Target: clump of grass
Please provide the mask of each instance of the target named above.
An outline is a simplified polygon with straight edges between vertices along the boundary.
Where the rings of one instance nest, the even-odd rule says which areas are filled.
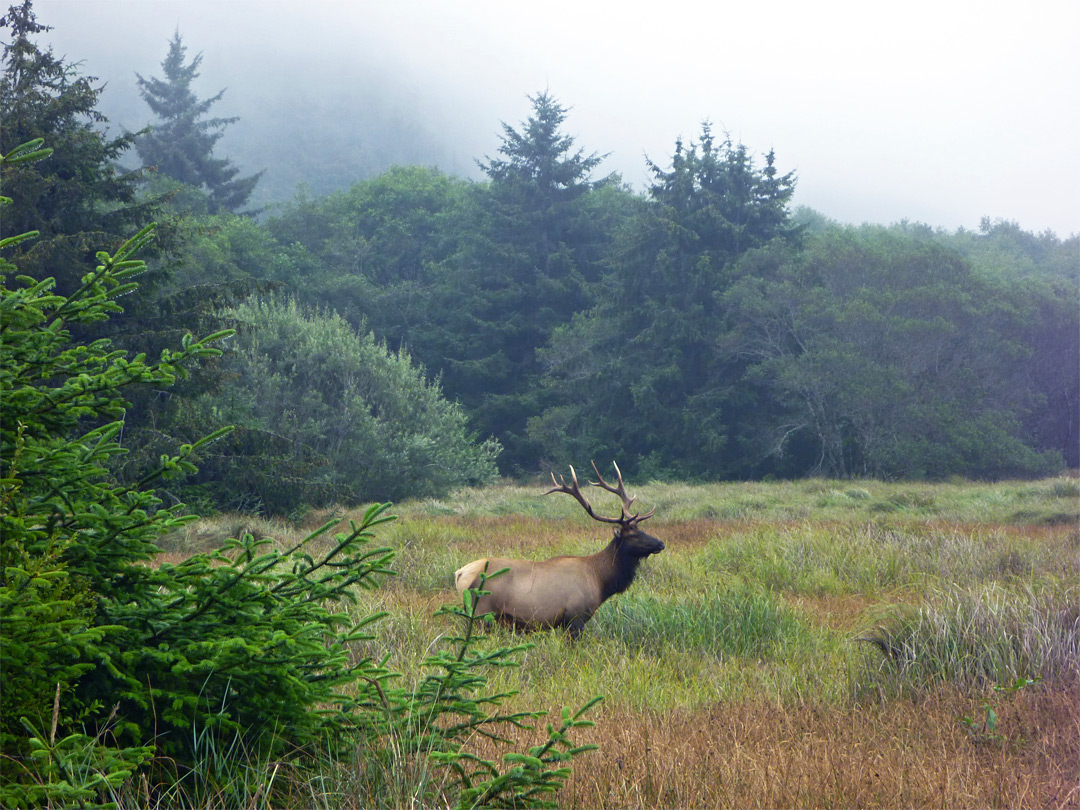
[[[782,646],[792,644],[794,639],[807,633],[807,628],[797,615],[772,593],[763,589],[751,588],[736,582],[726,588],[713,589],[678,599],[664,599],[648,594],[623,596],[594,619],[590,629],[598,636],[612,639],[626,650],[641,650],[658,657],[675,652],[690,652],[719,659],[729,656],[764,658]]]
[[[1028,589],[1016,591],[993,585],[975,593],[957,589],[929,598],[922,606],[894,607],[864,639],[880,648],[890,664],[895,666],[906,681],[922,689],[942,682],[977,688],[985,684],[1014,682],[1019,678],[1040,678],[1044,684],[1068,685],[1080,683],[1080,587],[1051,587],[1038,594]]]
[[[158,537],[157,545],[166,553],[188,556],[197,553],[216,550],[222,547],[228,539],[238,539],[244,534],[250,534],[256,539],[270,537],[280,540],[301,537],[309,533],[281,519],[234,513],[224,513],[216,516],[186,523],[179,529]]]
[[[1018,497],[1024,499],[1042,500],[1048,498],[1058,498],[1076,501],[1080,501],[1080,480],[1073,478],[1059,477],[1035,483],[1028,487],[1023,488],[1018,491]]]

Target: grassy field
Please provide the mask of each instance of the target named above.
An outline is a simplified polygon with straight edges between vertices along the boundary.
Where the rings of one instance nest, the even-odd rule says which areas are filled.
[[[605,604],[575,643],[556,632],[533,633],[520,667],[493,673],[492,689],[518,691],[512,707],[558,711],[604,695],[578,740],[599,744],[599,751],[584,755],[559,797],[561,807],[1080,807],[1080,481],[1061,478],[1033,482],[917,484],[814,480],[799,482],[701,485],[653,484],[629,487],[643,509],[657,510],[647,526],[668,548],[645,562],[632,588]],[[411,678],[434,643],[451,629],[432,612],[452,599],[451,573],[467,561],[490,554],[533,558],[593,552],[608,542],[610,530],[590,520],[570,497],[542,496],[541,481],[460,492],[449,498],[398,504],[399,519],[377,537],[397,550],[396,578],[367,595],[358,611],[388,610],[365,654],[389,658],[389,665]],[[349,510],[323,510],[295,526],[233,516],[195,523],[183,536],[165,538],[168,554],[183,555],[245,529],[288,539]],[[599,491],[592,499],[601,513],[614,508]],[[510,631],[495,630],[492,643],[508,643]]]

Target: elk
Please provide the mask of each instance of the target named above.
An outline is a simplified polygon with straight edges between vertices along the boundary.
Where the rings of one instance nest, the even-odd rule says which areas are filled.
[[[618,465],[613,462],[617,477],[617,486],[606,483],[593,462],[598,481],[588,483],[619,496],[622,502],[621,516],[617,518],[598,516],[580,488],[574,467],[570,467],[572,483],[568,485],[561,474],[557,480],[552,472],[553,487],[543,495],[560,492],[573,496],[593,520],[614,525],[614,536],[605,549],[588,556],[560,556],[541,561],[482,557],[455,571],[455,584],[460,593],[480,586],[481,574],[494,575],[504,569],[508,570],[483,582],[482,590],[490,592],[477,599],[476,615],[493,613],[499,621],[521,629],[565,628],[574,639],[604,601],[629,587],[642,560],[663,550],[666,544],[639,528],[639,524],[653,515],[654,509],[643,515],[629,513],[634,499],[628,495]]]

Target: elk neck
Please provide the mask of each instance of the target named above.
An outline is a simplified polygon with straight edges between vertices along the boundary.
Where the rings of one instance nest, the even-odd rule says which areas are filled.
[[[606,548],[590,557],[595,572],[601,584],[602,590],[602,596],[604,600],[627,589],[635,578],[638,566],[644,557],[634,555],[621,548],[617,539],[613,539]]]

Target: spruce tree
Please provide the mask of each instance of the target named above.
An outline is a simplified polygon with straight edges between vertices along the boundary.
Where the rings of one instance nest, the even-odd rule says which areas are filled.
[[[178,31],[170,42],[168,54],[161,64],[164,78],[146,78],[136,73],[141,95],[158,119],[149,132],[142,135],[136,142],[136,148],[145,166],[154,167],[162,174],[189,185],[205,189],[209,195],[210,207],[214,213],[225,210],[237,212],[246,204],[263,172],[239,178],[239,170],[229,159],[214,157],[214,148],[226,128],[237,121],[239,117],[205,118],[210,108],[222,98],[224,90],[209,98],[200,100],[191,87],[203,58],[201,52],[186,63],[186,48]]]
[[[80,285],[83,269],[96,249],[118,247],[140,224],[153,218],[153,201],[136,203],[137,173],[124,172],[116,162],[132,144],[133,133],[110,139],[102,132],[108,120],[95,108],[103,88],[95,85],[96,77],[80,75],[78,67],[55,56],[51,49],[40,49],[34,38],[51,29],[37,22],[30,0],[22,0],[0,17],[0,28],[4,29],[3,73],[0,77],[0,108],[4,125],[0,129],[0,153],[6,154],[21,144],[42,138],[55,150],[46,160],[20,162],[9,167],[4,178],[4,194],[20,201],[20,207],[3,211],[3,237],[35,230],[40,238],[12,247],[11,260],[21,273],[37,278],[55,276],[58,293],[70,293]]]
[[[547,91],[531,96],[532,114],[517,128],[504,123],[499,156],[478,163],[490,180],[482,201],[483,221],[474,239],[462,250],[458,288],[468,291],[468,301],[447,303],[453,319],[463,309],[474,322],[453,347],[444,379],[449,393],[459,398],[473,416],[480,435],[495,435],[506,448],[500,464],[505,473],[519,473],[537,470],[541,448],[525,438],[526,420],[541,407],[540,369],[535,352],[547,343],[554,329],[591,305],[592,286],[601,276],[599,259],[610,236],[591,221],[586,201],[597,184],[589,177],[604,157],[575,147],[574,138],[562,131],[568,110]]]

